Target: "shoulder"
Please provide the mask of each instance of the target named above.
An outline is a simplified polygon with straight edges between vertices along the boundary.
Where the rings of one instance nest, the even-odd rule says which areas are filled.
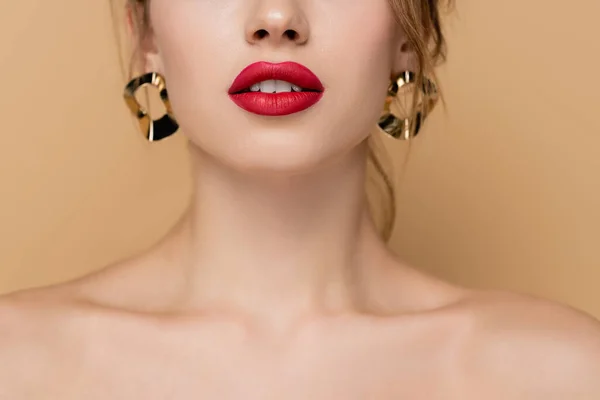
[[[42,290],[36,289],[30,289],[13,293],[0,297],[0,351],[6,350],[8,343],[11,348],[15,348],[21,342],[36,338],[36,342],[48,338],[49,331],[56,328],[62,324],[51,323],[57,320],[62,314],[58,311],[65,307],[60,305],[64,302],[59,292],[46,289]],[[7,353],[0,353],[4,355]]]
[[[473,294],[465,301],[471,321],[464,359],[465,376],[469,377],[470,386],[481,396],[494,387],[494,393],[504,393],[499,398],[521,399],[542,398],[546,400],[581,399],[600,399],[600,323],[592,317],[569,307],[540,299],[522,295],[494,292]]]
[[[53,385],[52,382],[64,382],[69,371],[73,371],[77,362],[76,357],[79,352],[83,352],[83,336],[80,330],[74,328],[82,326],[82,310],[80,305],[61,288],[46,288],[22,291],[0,297],[0,399],[9,398],[23,398],[25,392],[31,394],[31,382],[36,382],[36,386],[47,388]]]
[[[93,302],[93,298],[83,295],[76,286],[65,284],[19,291],[0,297],[0,357],[6,348],[19,348],[22,343],[28,347],[43,346],[59,348],[63,343],[71,348],[75,348],[82,335],[92,330],[100,321],[103,315],[108,314],[103,310],[111,310]]]
[[[66,320],[80,305],[73,293],[60,285],[47,287],[23,290],[0,296],[0,334],[3,339],[7,335],[18,330],[20,334],[36,325],[43,325],[50,328],[56,325],[50,322],[55,322],[59,319]]]

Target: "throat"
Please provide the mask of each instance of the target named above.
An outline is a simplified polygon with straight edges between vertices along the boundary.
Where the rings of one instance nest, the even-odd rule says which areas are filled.
[[[192,152],[194,172],[194,193],[190,211],[183,217],[182,228],[172,235],[179,244],[169,268],[179,272],[187,304],[199,306],[209,304],[260,313],[296,313],[310,309],[340,309],[352,304],[357,282],[365,263],[370,264],[377,258],[371,253],[380,251],[378,233],[370,218],[365,195],[365,148],[359,148],[330,164],[300,175],[274,175],[251,174],[230,167],[199,152]]]

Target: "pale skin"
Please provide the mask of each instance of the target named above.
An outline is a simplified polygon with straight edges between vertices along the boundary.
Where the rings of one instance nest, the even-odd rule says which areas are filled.
[[[190,138],[195,190],[190,209],[165,238],[146,252],[78,280],[51,287],[21,291],[3,297],[0,303],[0,399],[36,400],[301,399],[529,399],[600,399],[600,324],[591,317],[558,304],[514,294],[470,290],[445,283],[403,264],[384,244],[367,213],[364,192],[366,141],[381,110],[390,73],[410,68],[414,60],[385,0],[218,0],[153,0],[151,14],[153,32],[144,49],[147,68],[166,75],[172,105],[185,134]],[[238,109],[226,96],[228,85],[245,65],[257,61],[299,61],[313,70],[328,88],[322,102],[306,112],[283,118],[261,118]],[[253,34],[262,28],[269,34],[259,38]]]

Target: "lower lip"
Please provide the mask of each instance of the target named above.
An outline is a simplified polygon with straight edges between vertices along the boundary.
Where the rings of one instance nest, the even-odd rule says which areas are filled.
[[[251,92],[246,92],[242,93],[229,95],[234,103],[244,110],[255,114],[267,116],[285,116],[303,111],[313,106],[322,98],[323,92],[295,92],[273,93]]]

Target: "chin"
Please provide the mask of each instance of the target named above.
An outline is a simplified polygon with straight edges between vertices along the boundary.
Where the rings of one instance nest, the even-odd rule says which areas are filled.
[[[365,140],[371,132],[366,117],[357,124],[352,120],[348,126],[347,115],[332,107],[320,107],[284,117],[267,117],[254,115],[241,110],[223,105],[209,113],[202,114],[183,112],[180,119],[183,131],[201,156],[211,158],[222,165],[243,173],[274,175],[294,175],[310,173],[351,152]]]
[[[335,140],[324,140],[324,136],[314,137],[308,132],[303,132],[284,130],[278,132],[261,130],[263,131],[246,131],[242,136],[239,131],[233,136],[231,131],[220,135],[216,134],[211,139],[190,137],[191,144],[202,157],[212,159],[223,166],[245,174],[279,176],[304,174],[314,171],[348,151],[336,144]]]
[[[258,145],[247,147],[248,151],[224,154],[223,161],[236,170],[244,173],[276,176],[285,175],[298,175],[312,172],[318,169],[329,160],[337,155],[336,149],[326,149],[315,143],[303,146],[293,146],[288,144],[278,145],[271,143],[263,145],[257,144]]]

